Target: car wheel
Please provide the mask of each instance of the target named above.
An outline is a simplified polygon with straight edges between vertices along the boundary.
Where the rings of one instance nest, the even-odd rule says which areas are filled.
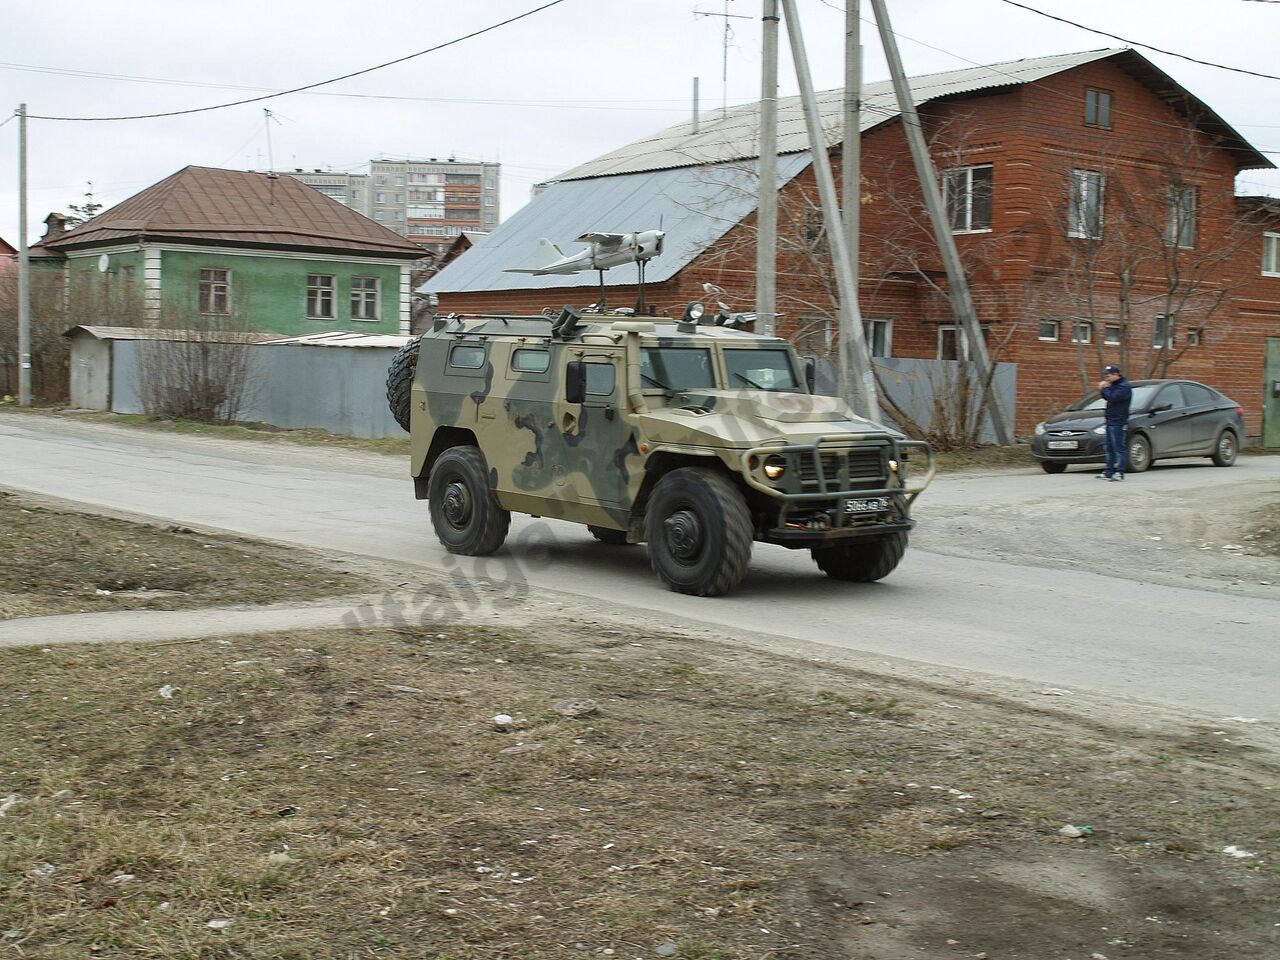
[[[908,544],[908,535],[904,530],[871,540],[859,541],[848,545],[811,549],[811,555],[818,566],[828,577],[851,582],[873,582],[881,579],[893,571],[902,559]]]
[[[1233,430],[1224,430],[1220,435],[1215,446],[1214,452],[1211,456],[1213,463],[1220,467],[1229,467],[1235,463],[1238,453],[1238,442]]]
[[[500,507],[489,486],[487,466],[481,450],[472,446],[459,446],[448,449],[437,459],[431,471],[428,487],[429,512],[437,537],[449,552],[462,555],[479,556],[491,554],[501,547],[509,530],[510,513]]]
[[[1066,469],[1066,463],[1046,461],[1041,461],[1040,465],[1043,471],[1048,474],[1062,474]]]
[[[415,377],[417,361],[422,337],[418,336],[411,339],[401,347],[394,357],[389,367],[386,382],[386,392],[389,409],[397,423],[406,431],[410,431],[411,399],[412,385]]]
[[[1127,472],[1134,473],[1140,473],[1145,471],[1152,465],[1152,450],[1150,442],[1144,434],[1134,434],[1128,441]]]
[[[590,525],[587,528],[594,538],[601,543],[608,545],[620,546],[628,544],[627,533],[624,531]]]
[[[646,508],[645,525],[651,564],[659,579],[677,592],[702,596],[722,595],[735,587],[745,575],[751,555],[753,533],[749,509],[739,489],[724,475],[706,468],[687,467],[674,470],[659,479]]]

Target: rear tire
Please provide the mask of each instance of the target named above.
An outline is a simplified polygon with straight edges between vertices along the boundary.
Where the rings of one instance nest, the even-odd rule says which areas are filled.
[[[1062,474],[1066,469],[1067,464],[1058,462],[1041,461],[1040,465],[1043,471],[1048,474]]]
[[[449,552],[462,555],[479,556],[491,554],[501,547],[509,530],[510,513],[499,506],[489,486],[487,465],[480,450],[472,446],[457,446],[449,449],[440,455],[432,468],[428,484],[429,512],[437,537]]]
[[[407,432],[410,428],[411,402],[412,384],[415,376],[421,336],[417,336],[409,340],[395,355],[388,369],[386,388],[389,409],[396,422]]]
[[[1214,452],[1211,456],[1213,463],[1220,467],[1231,467],[1235,462],[1238,455],[1238,441],[1233,431],[1228,429],[1222,431],[1215,445]]]
[[[851,582],[873,582],[881,579],[893,571],[904,556],[908,543],[908,534],[903,530],[876,539],[857,541],[851,544],[831,547],[813,548],[811,552],[815,563],[826,575],[835,579]]]
[[[734,588],[744,578],[750,559],[753,537],[750,513],[741,492],[727,477],[713,470],[700,467],[686,467],[671,471],[659,480],[648,503],[645,520],[650,560],[654,572],[672,591],[701,596],[718,596]]]
[[[589,525],[588,530],[596,540],[603,544],[615,546],[622,546],[628,544],[627,533],[624,531]]]
[[[1153,463],[1151,443],[1144,434],[1136,434],[1128,439],[1126,473],[1141,473],[1146,471]]]

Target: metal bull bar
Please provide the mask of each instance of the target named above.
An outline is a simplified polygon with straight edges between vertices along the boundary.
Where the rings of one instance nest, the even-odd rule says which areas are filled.
[[[822,447],[840,444],[843,450],[858,449],[865,436],[860,434],[839,434],[821,437],[810,444],[766,445],[751,448],[741,454],[742,476],[751,487],[772,497],[793,503],[849,498],[867,498],[881,496],[902,496],[908,508],[936,477],[936,463],[932,449],[926,441],[889,439],[888,445],[895,460],[903,463],[902,451],[913,449],[923,450],[927,458],[926,473],[922,479],[914,482],[908,477],[909,485],[867,489],[829,489],[822,462]],[[761,463],[768,456],[783,456],[794,463],[794,454],[810,453],[813,457],[819,489],[812,492],[788,493],[756,477],[750,463],[752,457],[760,458]]]

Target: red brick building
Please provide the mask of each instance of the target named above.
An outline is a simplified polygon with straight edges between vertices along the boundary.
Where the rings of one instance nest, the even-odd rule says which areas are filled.
[[[1274,166],[1209,108],[1146,59],[1131,50],[1102,50],[915,77],[911,84],[943,184],[951,221],[993,355],[1017,365],[1017,430],[1025,435],[1039,419],[1079,397],[1103,363],[1119,362],[1133,375],[1199,378],[1242,403],[1250,436],[1262,433],[1266,340],[1280,337],[1280,201],[1236,196],[1235,181],[1240,171]],[[690,299],[708,299],[702,284],[716,284],[743,310],[754,300],[754,178],[758,104],[698,125],[683,124],[565,173],[523,210],[431,281],[442,311],[539,311],[597,299],[595,275],[537,278],[502,271],[524,263],[538,235],[563,243],[584,232],[648,230],[664,217],[668,249],[649,266],[646,300],[673,315]],[[860,301],[873,351],[879,356],[962,359],[966,348],[952,318],[944,273],[924,216],[898,113],[887,83],[865,90]],[[813,352],[833,348],[834,296],[800,106],[795,99],[779,103],[779,328]],[[821,98],[838,182],[840,91],[830,91]],[[605,276],[609,303],[622,306],[634,300],[634,272],[620,268]]]

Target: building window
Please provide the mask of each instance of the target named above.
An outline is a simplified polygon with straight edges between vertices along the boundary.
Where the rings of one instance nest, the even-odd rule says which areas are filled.
[[[385,186],[387,182],[387,178],[384,176],[376,176],[375,179],[375,184],[378,186]]]
[[[1189,346],[1197,346],[1201,344],[1202,340],[1202,327],[1188,327],[1186,333],[1186,344]]]
[[[1173,347],[1173,330],[1168,318],[1164,315],[1158,315],[1154,318],[1151,345],[1153,349],[1161,349],[1166,346],[1166,338],[1168,338],[1168,346]]]
[[[396,176],[394,182],[396,187],[400,187],[404,186],[405,182],[405,178],[402,176]]]
[[[395,204],[403,204],[405,201],[405,195],[402,193],[395,193]]]
[[[1102,235],[1105,178],[1101,172],[1083,170],[1073,170],[1071,176],[1071,188],[1068,230],[1069,236],[1090,239],[1100,239]]]
[[[334,303],[335,277],[331,275],[322,275],[312,274],[307,277],[307,293],[306,306],[308,319],[334,319]]]
[[[380,210],[376,210],[374,214],[375,220],[380,221],[384,221],[385,217],[384,211]]]
[[[888,319],[868,319],[865,324],[865,333],[867,345],[871,357],[876,358],[890,357],[892,320]]]
[[[1093,342],[1093,326],[1092,322],[1078,322],[1073,325],[1073,332],[1072,343],[1088,344]]]
[[[377,321],[378,315],[379,282],[377,278],[363,277],[352,277],[351,307],[353,320]]]
[[[941,325],[938,329],[938,360],[962,360],[966,361],[970,359],[968,339],[961,327],[954,325]],[[989,338],[989,325],[982,325],[980,329],[984,342]]]
[[[416,207],[408,207],[407,215],[411,219],[443,219],[445,216],[445,211],[443,207]]]
[[[1119,345],[1122,341],[1123,330],[1121,324],[1106,324],[1104,335],[1105,339],[1104,341],[1106,345]]]
[[[494,199],[491,195],[486,195],[483,201],[485,206],[494,206]]]
[[[400,210],[395,210],[395,219],[398,221],[402,221],[404,218],[404,212]]]
[[[1085,125],[1107,129],[1111,129],[1111,106],[1112,94],[1107,91],[1087,88],[1085,100]]]
[[[351,195],[351,199],[356,200],[360,200],[360,191],[357,189],[353,189],[350,191]]]
[[[1169,208],[1167,232],[1167,241],[1183,248],[1193,248],[1195,243],[1197,203],[1197,187],[1181,184],[1172,184],[1169,190]]]
[[[1039,324],[1039,328],[1038,339],[1042,341],[1055,342],[1059,340],[1059,321],[1043,320]]]
[[[952,169],[945,171],[943,177],[945,205],[952,230],[957,233],[991,231],[992,221],[993,168],[990,164]]]
[[[484,184],[485,190],[491,190],[495,189],[495,181],[492,179],[486,179]]]
[[[484,216],[484,221],[486,225],[493,225],[495,221],[495,216],[491,213],[486,213]]]
[[[384,192],[377,192],[375,195],[375,203],[382,204],[386,203],[385,196],[386,196]]]
[[[1280,233],[1265,233],[1263,239],[1262,274],[1268,276],[1280,276]]]
[[[230,313],[231,294],[231,273],[228,269],[216,268],[200,269],[199,276],[199,291],[198,298],[199,312],[203,314],[226,315]]]

